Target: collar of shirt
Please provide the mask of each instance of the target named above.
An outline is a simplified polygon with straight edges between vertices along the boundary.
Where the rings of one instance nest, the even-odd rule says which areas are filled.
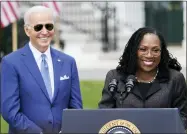
[[[52,60],[51,57],[50,47],[48,47],[48,49],[43,53],[42,53],[34,47],[31,43],[32,42],[29,42],[29,46],[33,54],[36,61],[42,60],[41,59],[41,55],[44,54],[46,55],[47,59],[46,58],[47,61]]]

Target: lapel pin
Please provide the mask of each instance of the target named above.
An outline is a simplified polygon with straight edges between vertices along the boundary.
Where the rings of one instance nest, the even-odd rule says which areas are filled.
[[[60,62],[62,60],[59,59],[56,61]]]

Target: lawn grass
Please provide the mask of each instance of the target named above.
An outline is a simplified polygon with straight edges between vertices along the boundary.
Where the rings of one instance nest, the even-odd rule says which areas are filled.
[[[83,101],[83,108],[86,109],[96,109],[98,107],[98,103],[101,97],[101,94],[104,83],[103,81],[81,81],[80,84],[81,88],[81,92]],[[8,131],[8,127],[7,123],[2,119],[4,118],[1,118],[1,133],[7,133]]]
[[[81,90],[83,102],[83,108],[86,109],[94,109],[98,107],[98,103],[101,98],[101,94],[103,86],[104,86],[104,82],[100,81],[82,81],[81,84]]]

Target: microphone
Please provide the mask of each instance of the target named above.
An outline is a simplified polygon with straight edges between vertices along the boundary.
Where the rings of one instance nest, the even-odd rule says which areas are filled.
[[[126,80],[126,84],[125,84],[127,91],[127,93],[131,92],[131,90],[132,90],[134,86],[134,82],[136,82],[136,79],[134,75],[129,75]]]
[[[117,80],[116,79],[112,79],[112,80],[109,84],[108,88],[111,93],[114,93],[116,91],[117,87]]]

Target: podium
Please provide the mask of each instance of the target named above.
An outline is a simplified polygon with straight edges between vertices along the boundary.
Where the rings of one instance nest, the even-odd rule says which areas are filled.
[[[159,134],[168,133],[185,133],[185,130],[177,108],[127,108],[123,109],[119,108],[121,109],[97,109],[93,110],[85,109],[79,110],[67,109],[63,111],[62,128],[62,133],[122,133],[131,134],[142,133],[140,134],[149,133],[161,133]]]

